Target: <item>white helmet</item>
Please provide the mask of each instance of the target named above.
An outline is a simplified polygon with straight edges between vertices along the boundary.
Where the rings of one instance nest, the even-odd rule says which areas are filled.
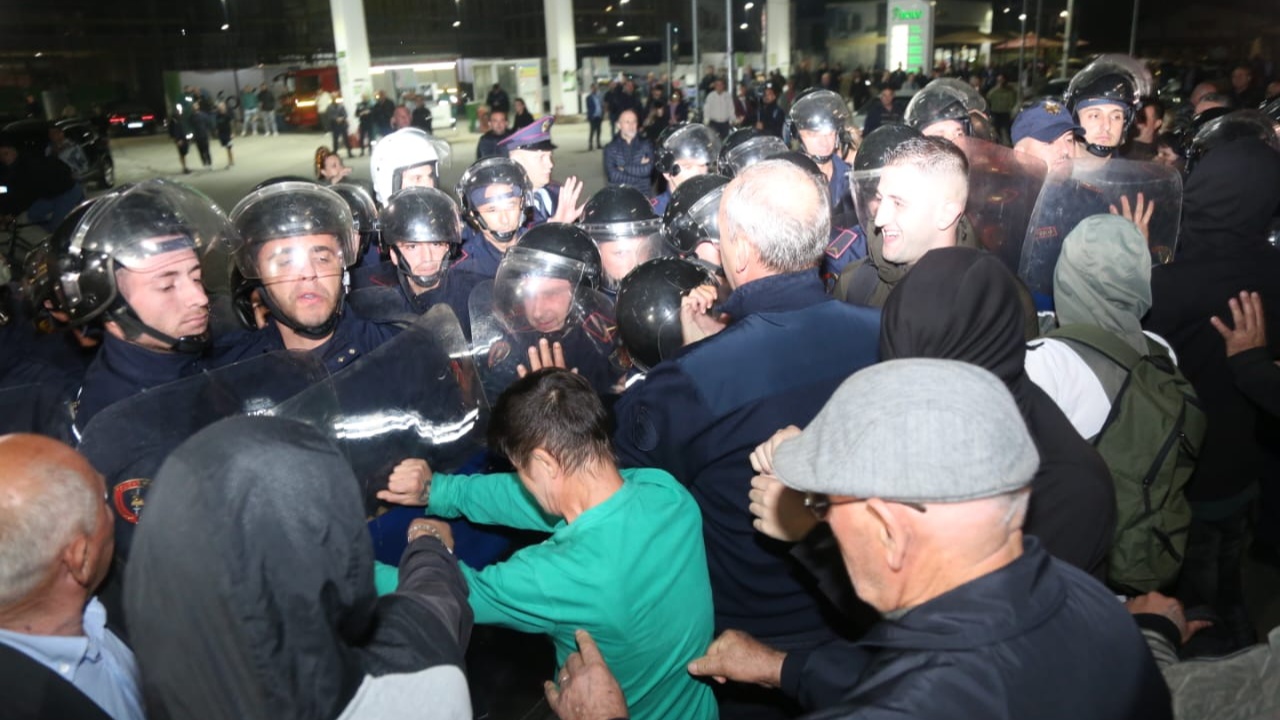
[[[402,176],[405,171],[429,164],[433,170],[434,181],[431,187],[438,187],[438,163],[443,160],[447,163],[450,151],[448,144],[416,128],[403,128],[388,135],[377,142],[372,153],[370,166],[375,196],[379,204],[386,205],[391,195],[402,188]]]

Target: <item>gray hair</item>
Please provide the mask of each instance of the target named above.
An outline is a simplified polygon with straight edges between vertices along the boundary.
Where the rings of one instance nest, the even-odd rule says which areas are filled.
[[[927,175],[948,179],[958,182],[964,193],[963,201],[967,199],[969,166],[966,158],[959,148],[950,141],[939,137],[924,136],[910,138],[900,143],[888,152],[884,160],[884,167],[895,166],[910,166]]]
[[[103,498],[95,493],[92,486],[78,470],[51,463],[35,463],[31,471],[38,475],[38,481],[31,483],[32,491],[18,502],[0,500],[0,606],[6,606],[22,599],[46,576],[49,566],[56,562],[60,553],[79,534],[88,534],[94,531]]]
[[[829,242],[830,226],[830,204],[827,188],[819,183],[813,174],[786,160],[766,160],[746,168],[725,188],[722,200],[725,220],[720,236],[744,240],[755,247],[763,264],[778,273],[797,272],[816,266]]]

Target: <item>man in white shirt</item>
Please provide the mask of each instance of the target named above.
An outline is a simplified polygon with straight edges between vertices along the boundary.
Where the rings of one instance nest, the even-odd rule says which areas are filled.
[[[706,97],[703,108],[703,119],[706,124],[717,132],[723,140],[728,134],[734,117],[733,98],[726,92],[724,80],[716,79],[713,86],[713,90]]]

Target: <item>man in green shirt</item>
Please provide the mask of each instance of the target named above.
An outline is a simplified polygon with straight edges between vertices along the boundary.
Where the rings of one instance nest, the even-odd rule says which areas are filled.
[[[705,720],[719,717],[711,688],[688,675],[686,665],[705,651],[713,635],[713,612],[699,508],[689,493],[670,475],[658,469],[617,469],[605,409],[585,378],[560,368],[532,372],[508,387],[495,405],[489,427],[489,447],[508,456],[517,473],[464,476],[433,474],[424,461],[410,458],[396,467],[379,499],[409,505],[426,504],[430,514],[550,533],[545,542],[522,549],[506,561],[476,571],[462,565],[476,622],[552,636],[560,666],[577,648],[575,630],[587,630],[618,679],[633,718]]]

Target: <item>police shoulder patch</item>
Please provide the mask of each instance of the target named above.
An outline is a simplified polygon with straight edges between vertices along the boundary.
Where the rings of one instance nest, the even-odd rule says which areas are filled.
[[[1051,226],[1043,226],[1035,229],[1033,233],[1033,238],[1037,240],[1042,240],[1055,238],[1059,235],[1056,226],[1049,225]]]
[[[646,452],[653,451],[658,445],[658,433],[649,416],[648,409],[644,404],[640,404],[635,413],[630,432],[632,441],[637,449]]]
[[[491,368],[498,366],[509,357],[511,350],[510,344],[504,340],[500,340],[493,343],[489,349],[488,358],[488,366]]]
[[[136,478],[121,482],[115,486],[112,493],[114,509],[120,518],[132,524],[137,524],[145,503],[145,493],[150,483],[150,479]]]
[[[841,257],[857,239],[857,235],[852,229],[843,229],[828,245],[825,252],[828,256],[834,259]]]
[[[596,341],[603,344],[612,344],[616,333],[616,324],[613,319],[598,312],[594,312],[587,316],[583,323],[583,329]]]

